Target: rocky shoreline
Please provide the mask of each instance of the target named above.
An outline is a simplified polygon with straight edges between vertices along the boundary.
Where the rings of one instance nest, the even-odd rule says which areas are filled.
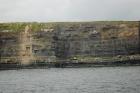
[[[17,64],[0,64],[0,70],[10,70],[14,69],[12,70],[19,69],[40,69],[44,68],[42,69],[53,68],[75,68],[90,67],[105,67],[120,66],[140,66],[140,60],[126,60],[124,61],[108,62],[98,62],[92,63],[94,62],[88,62],[88,63],[86,62],[82,63],[84,62],[74,63],[56,63],[40,64],[25,65]]]

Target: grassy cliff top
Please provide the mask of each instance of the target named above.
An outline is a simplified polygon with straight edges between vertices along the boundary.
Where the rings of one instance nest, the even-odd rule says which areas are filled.
[[[6,23],[0,23],[0,32],[5,32],[3,31],[7,32],[5,31],[10,32],[18,32],[23,31],[26,25],[32,25],[32,31],[40,31],[41,28],[57,28],[59,26],[63,27],[64,26],[70,26],[77,27],[78,25],[78,28],[81,24],[82,26],[84,25],[88,26],[89,25],[111,25],[109,26],[113,25],[117,25],[126,24],[127,26],[134,27],[138,27],[138,23],[140,22],[137,21],[93,21],[89,22],[50,22],[46,23],[42,22],[22,22]]]

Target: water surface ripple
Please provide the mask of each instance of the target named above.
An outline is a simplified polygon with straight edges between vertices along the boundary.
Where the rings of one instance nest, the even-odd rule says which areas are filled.
[[[89,68],[61,68],[41,69],[30,69],[14,70],[10,70],[0,71],[0,93],[140,93],[140,68],[139,66],[133,67],[109,67]]]

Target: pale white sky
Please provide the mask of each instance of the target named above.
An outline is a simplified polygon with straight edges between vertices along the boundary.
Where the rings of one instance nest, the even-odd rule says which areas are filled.
[[[26,21],[37,21],[41,22],[60,21],[86,21],[105,20],[140,20],[140,0],[0,0],[0,22],[7,22]]]

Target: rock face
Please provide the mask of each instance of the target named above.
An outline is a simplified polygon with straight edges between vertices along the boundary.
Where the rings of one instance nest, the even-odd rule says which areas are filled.
[[[26,25],[24,30],[19,32],[4,32],[3,29],[0,33],[0,62],[3,63],[18,63],[26,65],[35,62],[35,63],[42,62],[58,62],[58,60],[70,60],[71,58],[82,57],[84,56],[89,57],[104,57],[109,56],[109,57],[121,55],[127,55],[138,54],[139,44],[139,27],[138,22],[88,22],[82,23],[84,22],[80,22],[78,23],[54,23],[50,24],[56,24],[50,27],[46,24],[41,25],[42,26],[38,31],[34,31],[33,25],[31,24]]]
[[[27,25],[25,28],[25,31],[20,33],[20,39],[19,37],[20,42],[19,47],[20,45],[19,58],[20,56],[20,61],[23,65],[24,63],[25,65],[30,63],[33,58],[32,49],[32,41],[31,30],[31,26]]]

